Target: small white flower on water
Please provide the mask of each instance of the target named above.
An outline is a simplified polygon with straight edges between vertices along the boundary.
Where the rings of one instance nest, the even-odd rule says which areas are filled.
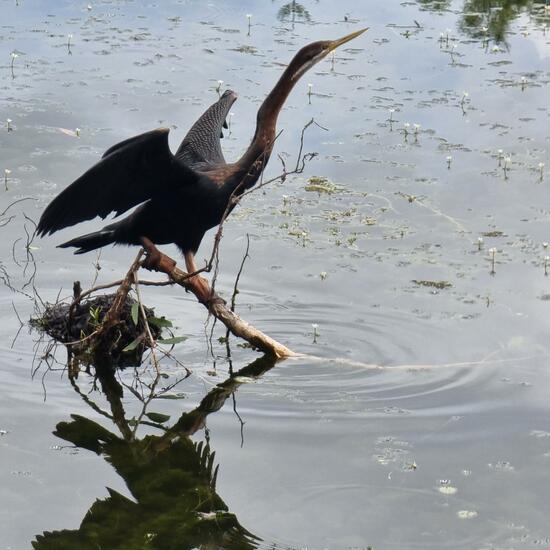
[[[18,54],[16,52],[12,52],[11,55],[12,58],[14,59],[18,58]]]
[[[545,163],[541,162],[539,162],[538,167],[541,171],[545,166]]]
[[[503,155],[503,151],[502,149],[498,149],[498,151],[497,151],[499,156],[501,157]]]
[[[10,175],[11,174],[11,170],[10,169],[6,169],[5,168],[4,173],[6,177]]]
[[[222,85],[224,81],[222,80],[218,80],[217,82],[220,87]]]
[[[75,133],[77,137],[80,137],[80,132],[81,132],[80,128],[76,127],[78,128],[75,128]]]
[[[312,83],[308,83],[308,88],[310,92],[311,90],[313,86],[313,85]]]
[[[395,110],[394,108],[390,108],[389,111],[392,115],[395,111]]]
[[[250,21],[252,17],[252,14],[246,14],[246,18]]]
[[[542,245],[544,249],[547,249],[549,245],[549,243],[547,242],[543,242]]]
[[[325,280],[326,279],[328,275],[326,271],[324,271],[320,273],[320,276],[321,280]]]
[[[68,38],[69,40],[73,38],[73,34],[69,33],[68,36]]]
[[[486,26],[483,26],[482,28],[482,32],[487,33],[488,29]]]
[[[478,512],[474,510],[461,510],[457,512],[457,514],[458,518],[463,519],[472,519],[477,517],[478,516]]]
[[[508,156],[504,158],[504,161],[506,165],[509,165],[511,162],[511,158],[512,157]]]
[[[478,237],[477,241],[478,241],[479,244],[483,244],[484,241],[482,237]]]
[[[440,38],[444,38],[445,36],[446,35],[442,32],[440,32]]]
[[[8,118],[7,117],[6,121],[8,125],[12,122],[12,119]]]
[[[452,155],[451,157],[450,155],[446,157],[446,160],[449,164],[452,160]]]
[[[493,45],[492,52],[495,53],[496,53],[500,51],[500,50],[499,46],[495,45],[494,47]]]
[[[87,6],[87,10],[90,11],[92,10],[92,5],[88,4]]]
[[[495,248],[490,248],[489,250],[489,254],[490,252],[493,256],[497,251],[497,249]]]
[[[550,256],[545,256],[544,259],[545,262],[549,262],[550,260]]]
[[[409,129],[410,127],[410,123],[406,122],[405,124],[404,122],[404,127],[405,129]]]
[[[312,323],[312,325],[311,325],[313,329],[313,330],[317,330],[319,326],[317,323]]]
[[[463,97],[466,98],[470,97],[469,96],[469,93],[466,91],[463,92]]]
[[[522,84],[525,84],[527,80],[526,77],[522,76],[521,79]]]
[[[421,125],[416,123],[413,125],[414,127],[415,132],[418,132],[419,131],[421,126],[419,126]]]

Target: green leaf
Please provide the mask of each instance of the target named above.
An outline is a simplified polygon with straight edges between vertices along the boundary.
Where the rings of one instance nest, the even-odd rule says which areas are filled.
[[[129,344],[121,351],[126,352],[127,352],[135,350],[142,340],[142,336],[140,335]]]
[[[188,338],[185,336],[176,336],[171,338],[161,339],[162,338],[157,339],[157,343],[162,344],[172,345],[175,344],[180,343],[186,340]]]
[[[138,301],[132,304],[131,313],[131,317],[134,324],[135,325],[139,324],[138,323],[139,307]]]
[[[171,416],[160,413],[153,412],[149,412],[144,415],[152,421],[158,423],[163,423],[169,420]]]
[[[159,318],[155,317],[151,316],[153,317],[148,317],[148,323],[156,326],[160,328],[168,328],[173,327],[173,326],[172,322],[164,317]]]

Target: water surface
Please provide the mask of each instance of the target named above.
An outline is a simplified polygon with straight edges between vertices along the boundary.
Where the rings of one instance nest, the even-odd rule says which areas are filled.
[[[253,374],[222,407],[205,418],[207,430],[184,423],[214,387],[229,376],[224,330],[215,327],[212,352],[208,351],[205,309],[177,288],[142,289],[146,303],[174,321],[176,333],[188,336],[174,355],[193,373],[167,393],[180,399],[155,399],[148,410],[171,416],[165,427],[180,419],[181,441],[172,448],[175,471],[207,496],[211,511],[226,508],[218,529],[235,534],[235,548],[528,548],[549,545],[550,10],[541,2],[496,2],[487,13],[483,2],[336,2],[305,0],[302,3],[1,1],[0,174],[8,169],[0,210],[20,198],[2,217],[0,480],[5,506],[0,511],[0,549],[26,548],[45,531],[76,531],[96,499],[109,499],[107,487],[129,500],[117,500],[106,517],[120,517],[127,547],[140,548],[155,542],[154,528],[176,530],[165,516],[163,492],[139,469],[131,471],[123,451],[150,458],[139,441],[156,441],[163,431],[148,425],[138,431],[134,447],[111,442],[111,447],[89,448],[99,440],[95,424],[74,422],[79,439],[61,429],[76,413],[123,439],[113,395],[93,388],[93,378],[81,372],[80,394],[68,383],[62,350],[40,363],[47,349],[37,335],[19,327],[35,311],[30,295],[34,286],[44,301],[71,295],[74,279],[90,285],[100,264],[98,284],[119,279],[135,256],[135,249],[104,249],[99,259],[93,254],[74,256],[54,245],[99,226],[96,220],[27,246],[26,234],[51,198],[98,159],[108,145],[160,125],[171,127],[171,148],[209,104],[216,101],[218,80],[240,95],[223,142],[226,159],[237,158],[250,141],[257,107],[301,44],[336,37],[368,25],[370,31],[304,76],[280,115],[277,149],[292,164],[302,128],[313,117],[326,130],[313,126],[306,132],[305,150],[319,153],[301,174],[247,196],[224,229],[218,285],[220,294],[229,297],[250,235],[251,251],[239,284],[238,313],[294,350],[324,359],[289,360]],[[207,441],[219,467],[215,488],[193,442]],[[252,363],[258,356],[231,340],[232,367],[236,371]],[[163,361],[162,387],[186,376],[182,365]],[[140,518],[167,522],[150,528],[150,540],[130,538]],[[128,422],[142,405],[126,387],[121,402]],[[311,177],[327,178],[331,194],[307,190]],[[212,244],[210,233],[197,257],[208,258]],[[274,155],[265,177],[282,171]],[[133,371],[121,374],[122,382],[135,383]],[[142,381],[151,381],[151,369],[139,371]],[[191,496],[173,503],[166,510],[177,509]],[[188,540],[189,549],[209,542]]]

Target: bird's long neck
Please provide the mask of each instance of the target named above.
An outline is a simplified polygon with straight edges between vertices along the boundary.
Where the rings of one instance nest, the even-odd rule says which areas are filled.
[[[243,155],[235,164],[237,168],[236,175],[232,182],[232,186],[237,189],[239,193],[251,187],[255,184],[268,161],[276,138],[276,125],[278,116],[288,96],[301,75],[300,67],[295,56],[280,78],[276,85],[268,95],[258,110],[255,133],[250,145]]]

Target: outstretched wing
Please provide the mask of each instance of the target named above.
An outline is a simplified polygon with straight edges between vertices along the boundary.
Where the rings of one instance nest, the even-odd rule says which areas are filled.
[[[108,149],[102,159],[57,196],[48,206],[41,217],[37,229],[39,235],[50,234],[58,230],[98,216],[104,218],[112,212],[118,215],[138,204],[169,190],[177,180],[194,180],[197,176],[193,171],[175,160],[168,146],[169,129],[158,129],[126,140]]]
[[[236,94],[230,90],[227,90],[216,103],[209,107],[199,119],[193,125],[183,140],[175,156],[186,165],[190,167],[195,167],[202,164],[215,164],[226,163],[221,148],[220,139],[227,116],[232,105],[237,98]]]

